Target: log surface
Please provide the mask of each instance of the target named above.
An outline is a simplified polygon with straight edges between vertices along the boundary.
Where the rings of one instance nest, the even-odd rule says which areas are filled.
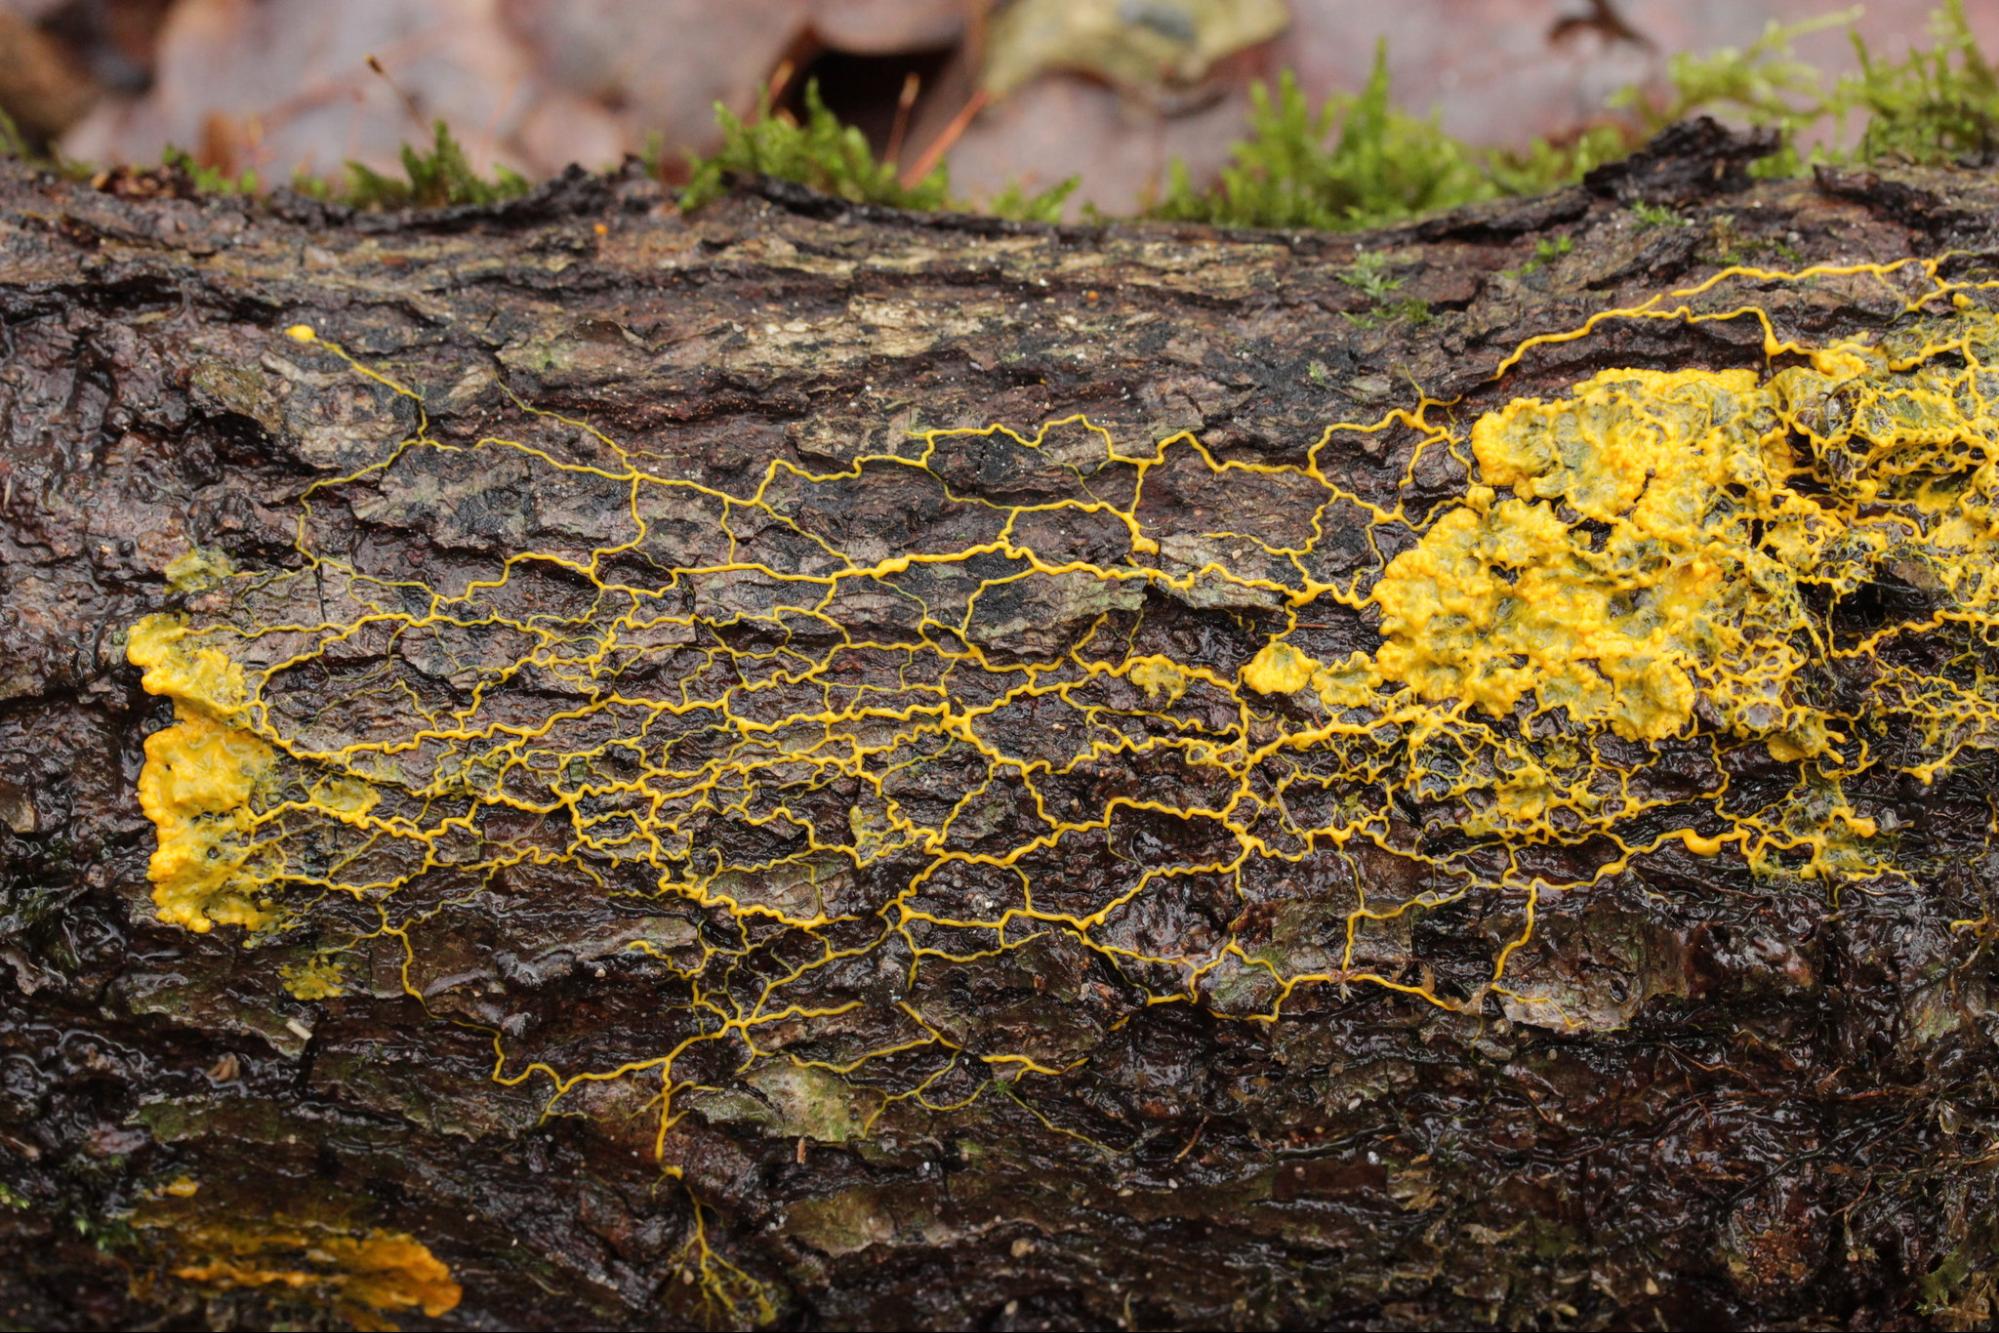
[[[831,659],[834,644],[906,633],[897,598],[955,608],[932,641],[996,665],[938,687],[961,710],[996,704],[989,677],[1114,633],[1180,664],[962,723],[997,747],[1042,754],[1074,725],[1232,737],[1244,700],[1284,721],[1309,707],[1188,679],[1190,664],[1232,682],[1288,623],[1322,663],[1380,642],[1374,612],[1284,601],[1296,568],[1239,535],[1312,526],[1294,482],[1327,428],[1418,407],[1457,440],[1480,413],[1617,368],[1765,368],[1757,320],[1626,319],[1493,372],[1521,343],[1742,265],[1787,269],[1944,256],[1967,279],[1994,248],[1999,188],[1984,174],[1912,170],[1751,183],[1748,145],[1697,127],[1575,190],[1363,236],[1248,234],[1149,225],[1047,227],[869,211],[766,185],[683,219],[643,179],[571,176],[504,208],[366,217],[302,200],[189,199],[146,177],[98,190],[0,166],[0,1319],[12,1326],[701,1326],[1915,1326],[1989,1319],[1999,1123],[1985,921],[1994,883],[1990,760],[1975,745],[1928,786],[1885,774],[1844,789],[1901,830],[1905,876],[1848,883],[1767,873],[1678,841],[1540,904],[1513,1000],[1488,984],[1526,901],[1511,879],[1402,913],[1341,954],[1356,890],[1399,905],[1430,891],[1393,847],[1460,817],[1403,790],[1324,886],[1302,868],[1223,884],[1190,874],[1082,926],[1153,866],[1220,864],[1214,822],[1143,809],[1201,799],[1199,769],[1114,743],[1041,796],[1118,817],[1032,873],[1039,901],[994,934],[1008,877],[971,874],[1051,826],[933,727],[902,778],[785,771],[784,718],[932,679]],[[607,708],[565,741],[598,776],[619,772],[611,691],[700,700],[752,678],[725,740],[768,747],[768,777],[674,809],[679,846],[633,858],[608,830],[667,826],[605,793],[549,803],[578,774],[530,751],[438,742],[460,775],[516,757],[522,781],[392,893],[340,892],[374,876],[327,809],[410,810],[409,754],[386,757],[284,834],[290,884],[256,930],[163,921],[148,870],[157,835],[137,796],[148,741],[177,716],[129,661],[131,629],[156,612],[230,629],[254,671],[304,640],[249,639],[257,625],[359,623],[371,607],[404,619],[316,647],[261,725],[317,756],[393,730],[398,696],[436,722],[487,682],[523,732]],[[1398,548],[1352,504],[1323,524],[1307,576],[1352,586],[1464,495],[1471,461],[1405,424],[1332,437],[1316,461],[1345,494],[1410,516]],[[1909,322],[1905,275],[1730,284],[1788,339],[1875,338]],[[677,631],[582,651],[579,636],[616,620],[601,585],[639,583],[675,569]],[[970,561],[889,569],[898,556],[989,543],[997,513],[1047,563],[1151,570],[1124,583]],[[957,879],[919,849],[815,859],[812,848],[894,838],[883,783],[905,821],[956,819]],[[859,561],[876,568],[817,640],[781,579]],[[388,585],[497,586],[451,635]],[[1603,849],[1579,843],[1528,867],[1547,881],[1588,878]],[[1670,746],[1630,761],[1641,791],[1680,800]],[[1033,450],[974,429],[1075,418]],[[787,696],[784,663],[853,672]],[[702,772],[707,732],[687,724],[671,741]],[[1191,981],[1158,958],[1216,957],[1243,949]],[[1206,447],[1128,466],[1183,431]],[[1636,200],[1676,210],[1684,225],[1646,225]],[[330,769],[285,753],[285,782]]]

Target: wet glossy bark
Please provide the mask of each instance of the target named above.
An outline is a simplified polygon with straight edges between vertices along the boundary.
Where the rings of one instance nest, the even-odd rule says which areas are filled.
[[[336,1313],[185,1279],[145,1209],[177,1177],[200,1181],[203,1206],[254,1216],[314,1207],[421,1239],[464,1287],[453,1327],[696,1325],[708,1316],[686,1264],[697,1196],[710,1244],[767,1291],[784,1326],[1919,1325],[1984,1319],[1995,1246],[1992,967],[1978,930],[1999,872],[1987,852],[1989,761],[1892,797],[1937,853],[1921,890],[1865,895],[1757,881],[1723,862],[1671,857],[1550,905],[1542,922],[1578,1031],[1448,1012],[1370,986],[1300,990],[1274,1025],[1228,1021],[1191,1006],[1134,1007],[1096,960],[1054,936],[958,983],[947,1001],[1022,1043],[1089,1051],[1086,1072],[948,1114],[899,1114],[866,1136],[827,1121],[822,1088],[768,1082],[698,1102],[665,1145],[688,1185],[663,1184],[642,1104],[616,1101],[543,1121],[548,1089],[492,1082],[490,1039],[435,1015],[577,1021],[570,1057],[645,1027],[656,993],[603,991],[619,909],[581,897],[494,899],[422,945],[439,987],[431,1015],[386,981],[329,1001],[298,1001],[233,929],[199,936],[158,923],[146,879],[153,834],[134,797],[144,738],[169,716],[123,659],[124,632],[145,613],[188,604],[162,571],[192,545],[254,570],[293,562],[298,495],[410,429],[409,409],[283,342],[298,320],[422,388],[440,437],[473,439],[522,400],[579,417],[712,485],[741,487],[775,457],[826,468],[924,429],[1088,417],[1133,444],[1189,429],[1227,458],[1295,462],[1330,420],[1371,420],[1422,390],[1469,415],[1505,396],[1555,391],[1603,366],[1760,365],[1754,325],[1649,323],[1537,351],[1501,390],[1491,370],[1520,341],[1738,262],[1780,266],[1991,250],[1999,191],[1986,174],[1902,171],[1751,185],[1743,145],[1699,130],[1582,188],[1366,236],[1232,234],[1145,225],[1055,228],[865,211],[769,185],[682,219],[645,180],[570,177],[503,209],[360,217],[309,202],[174,198],[128,178],[117,194],[0,167],[0,1183],[0,1319],[22,1327],[338,1319]],[[504,549],[512,482],[475,476],[407,514],[356,518],[349,533],[436,575]],[[1883,328],[1900,304],[1859,287],[1763,292],[1771,317],[1819,338]],[[1410,947],[1445,973],[1484,967],[1505,928],[1470,908],[1427,917]],[[1383,306],[1350,281],[1357,251],[1386,248],[1424,322]],[[1229,634],[1254,607],[1184,609],[1188,638]],[[891,550],[907,508],[888,494],[864,516]],[[1444,469],[1410,479],[1421,505],[1463,485]],[[1687,226],[1643,226],[1634,199],[1676,208]],[[1027,605],[1008,634],[1028,636],[1050,608]],[[1573,248],[1535,264],[1536,244],[1563,235]]]

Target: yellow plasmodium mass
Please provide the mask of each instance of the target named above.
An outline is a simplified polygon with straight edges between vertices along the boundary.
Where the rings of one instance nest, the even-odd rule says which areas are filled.
[[[268,922],[269,910],[243,872],[254,858],[252,797],[275,758],[270,747],[239,724],[245,694],[242,668],[219,649],[201,646],[178,617],[152,614],[134,625],[128,638],[127,660],[144,669],[143,688],[173,701],[177,720],[145,741],[146,761],[138,782],[140,806],[156,829],[156,848],[148,865],[155,905],[163,921],[203,933],[219,923],[256,928]]]
[[[280,967],[280,979],[286,991],[296,999],[307,1002],[336,998],[346,993],[344,970],[339,960],[320,955],[298,963],[287,964]]]
[[[1133,660],[1129,665],[1126,678],[1144,690],[1149,699],[1162,699],[1169,704],[1178,701],[1185,693],[1189,683],[1189,676],[1180,666],[1161,656],[1153,655]]]
[[[1537,712],[1559,710],[1569,722],[1636,740],[1659,740],[1688,728],[1699,700],[1734,734],[1762,738],[1781,761],[1821,754],[1840,736],[1792,696],[1814,626],[1807,590],[1848,591],[1871,577],[1867,566],[1892,546],[1906,559],[1954,571],[1956,599],[1983,603],[1994,547],[1990,512],[1993,460],[1966,471],[1963,451],[1991,438],[1992,425],[1972,370],[1950,358],[1895,369],[1881,353],[1843,346],[1765,378],[1747,370],[1604,370],[1561,399],[1521,398],[1479,418],[1469,434],[1478,474],[1462,502],[1439,515],[1415,546],[1392,559],[1372,593],[1384,642],[1372,660],[1382,680],[1404,684],[1427,703],[1461,701],[1500,716],[1531,696]],[[1246,685],[1265,693],[1295,692],[1311,682],[1316,664],[1280,641],[1266,645],[1243,674]],[[1871,448],[1864,460],[1800,458],[1794,440],[1818,441],[1829,454],[1863,433]],[[1829,403],[1857,407],[1832,444],[1818,427]]]
[[[141,1218],[140,1227],[171,1226],[172,1275],[183,1281],[218,1290],[251,1289],[293,1293],[337,1314],[358,1330],[390,1330],[396,1327],[388,1316],[414,1311],[435,1319],[458,1307],[463,1292],[446,1264],[408,1233],[383,1229],[351,1231],[315,1223],[282,1220],[237,1223],[193,1222],[179,1225]]]
[[[1243,681],[1250,688],[1264,694],[1292,693],[1301,690],[1310,683],[1317,664],[1313,659],[1281,640],[1274,640],[1264,646],[1243,670]]]
[[[1374,591],[1384,643],[1377,656],[1384,677],[1409,684],[1425,701],[1460,698],[1496,715],[1509,712],[1525,695],[1583,725],[1604,725],[1628,739],[1658,739],[1682,729],[1692,715],[1698,678],[1737,683],[1733,660],[1752,628],[1770,629],[1773,650],[1804,620],[1794,586],[1750,535],[1751,524],[1794,520],[1775,499],[1792,467],[1781,439],[1768,442],[1778,390],[1748,370],[1663,372],[1614,369],[1597,375],[1561,400],[1519,399],[1477,420],[1470,435],[1481,482],[1389,566]],[[1798,660],[1790,654],[1766,680],[1777,691]]]

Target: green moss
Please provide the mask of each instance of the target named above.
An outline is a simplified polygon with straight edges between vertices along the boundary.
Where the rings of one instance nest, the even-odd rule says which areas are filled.
[[[1040,192],[1029,193],[1018,183],[1009,184],[1003,191],[986,202],[982,210],[968,205],[960,206],[969,211],[983,211],[999,217],[1017,220],[1053,223],[1061,221],[1065,202],[1081,183],[1080,176],[1070,176],[1058,184]]]
[[[1940,162],[1974,156],[1982,160],[1991,157],[1999,124],[1999,79],[1970,31],[1962,0],[1947,0],[1930,23],[1937,44],[1929,50],[1913,49],[1900,64],[1875,61],[1856,32],[1853,41],[1862,71],[1842,81],[1840,90],[1847,103],[1870,116],[1857,155],[1866,162],[1894,156],[1920,162]]]
[[[1378,251],[1363,251],[1358,253],[1348,267],[1336,275],[1343,284],[1373,298],[1378,302],[1386,300],[1390,294],[1402,286],[1402,280],[1390,272],[1388,259],[1385,253]]]
[[[1792,45],[1805,34],[1853,24],[1858,9],[1790,25],[1773,23],[1748,47],[1672,56],[1669,95],[1656,100],[1627,88],[1609,103],[1622,121],[1595,125],[1564,142],[1537,139],[1524,150],[1490,150],[1469,144],[1394,105],[1382,46],[1365,89],[1312,106],[1288,71],[1273,86],[1253,85],[1249,131],[1214,187],[1198,188],[1178,161],[1151,216],[1224,225],[1345,230],[1373,227],[1484,200],[1535,194],[1572,182],[1598,165],[1621,158],[1652,131],[1692,115],[1709,114],[1779,131],[1778,150],[1750,168],[1758,176],[1794,175],[1819,162],[1939,164],[1999,154],[1999,73],[1973,37],[1962,0],[1945,0],[1931,19],[1932,41],[1897,60],[1882,60],[1852,31],[1859,70],[1836,78],[1795,56]],[[952,196],[943,164],[907,181],[895,162],[878,159],[860,130],[842,123],[808,82],[802,121],[762,100],[748,118],[716,106],[724,142],[714,155],[695,159],[681,205],[691,211],[720,196],[730,175],[759,175],[791,181],[855,202],[921,210],[952,209],[1026,220],[1057,222],[1078,183],[1074,177],[1036,193],[1015,185],[980,203]],[[488,204],[520,196],[532,183],[506,167],[482,178],[441,120],[427,149],[404,146],[401,178],[350,162],[345,182],[295,175],[293,190],[366,209]],[[163,165],[184,172],[203,193],[253,193],[262,187],[255,171],[228,176],[170,147]],[[10,122],[0,116],[0,154],[86,177],[88,166],[36,155]],[[1645,226],[1679,225],[1676,216],[1647,204],[1632,209]],[[664,141],[655,134],[643,158],[657,172]]]
[[[1873,164],[1891,160],[1936,166],[1969,158],[1988,159],[1999,144],[1999,78],[1971,32],[1962,0],[1945,0],[1929,21],[1933,46],[1914,45],[1899,62],[1879,59],[1856,30],[1849,33],[1860,69],[1836,79],[1796,57],[1791,46],[1798,38],[1829,27],[1853,26],[1858,9],[1794,24],[1771,23],[1759,39],[1746,48],[1673,56],[1669,68],[1672,96],[1652,104],[1629,88],[1613,99],[1613,105],[1637,109],[1648,128],[1655,129],[1696,114],[1712,114],[1780,131],[1780,150],[1751,169],[1756,175],[1795,175],[1816,162]],[[1858,119],[1863,126],[1857,142],[1844,144],[1846,128]]]
[[[138,1236],[128,1220],[114,1216],[96,1219],[77,1214],[71,1219],[79,1236],[89,1240],[100,1253],[109,1254],[132,1251],[138,1244]]]
[[[1918,1312],[1929,1319],[1940,1320],[1953,1315],[1977,1314],[1990,1310],[1999,1291],[1999,1279],[1996,1275],[1999,1229],[1989,1217],[1967,1227],[1955,1247],[1937,1257],[1925,1272],[1917,1274]],[[1970,1322],[1941,1323],[1945,1327],[1972,1327],[1980,1325]]]
[[[1538,192],[1575,179],[1592,167],[1625,154],[1629,146],[1624,135],[1611,127],[1592,129],[1567,146],[1538,139],[1525,151],[1506,153],[1476,148],[1444,132],[1434,116],[1419,119],[1393,107],[1384,43],[1378,43],[1371,78],[1359,96],[1334,95],[1314,112],[1289,71],[1280,76],[1275,92],[1261,83],[1252,87],[1251,135],[1235,147],[1233,158],[1215,188],[1196,191],[1182,162],[1173,165],[1166,194],[1152,212],[1159,217],[1227,225],[1345,230],[1371,227],[1487,199]]]
[[[294,173],[289,186],[298,193],[363,209],[420,208],[490,204],[521,196],[533,187],[527,177],[499,166],[490,180],[478,174],[444,121],[436,121],[428,150],[405,144],[401,150],[402,178],[376,171],[360,163],[349,161],[345,183],[301,171]],[[234,177],[202,164],[184,150],[169,145],[163,156],[162,166],[185,173],[201,194],[253,194],[262,188],[258,173],[250,169]]]
[[[1522,267],[1522,273],[1531,273],[1561,257],[1573,252],[1573,238],[1565,234],[1551,239],[1545,237],[1537,239],[1535,256]]]
[[[1391,106],[1384,44],[1377,45],[1373,74],[1358,97],[1335,96],[1314,111],[1289,70],[1280,75],[1275,90],[1261,83],[1252,86],[1251,136],[1238,143],[1217,187],[1196,191],[1183,162],[1173,163],[1167,192],[1153,212],[1163,218],[1228,225],[1297,228],[1344,229],[1370,226],[1495,195],[1496,188],[1463,143],[1443,133],[1435,121],[1412,118]]]
[[[1642,228],[1683,227],[1690,225],[1687,219],[1670,208],[1660,205],[1651,204],[1641,200],[1633,203],[1630,209],[1638,225]]]
[[[1536,239],[1534,255],[1517,267],[1501,271],[1503,276],[1519,278],[1534,274],[1555,260],[1572,252],[1574,247],[1573,238],[1566,234],[1551,238],[1545,237]]]
[[[1626,88],[1611,98],[1612,107],[1636,110],[1648,127],[1655,129],[1696,114],[1714,114],[1777,128],[1791,136],[1809,129],[1823,114],[1824,78],[1822,72],[1794,57],[1792,42],[1813,32],[1854,22],[1857,9],[1792,24],[1769,23],[1762,36],[1745,48],[1725,48],[1709,53],[1676,53],[1669,60],[1668,78],[1673,92],[1662,101],[1647,100],[1637,88]]]
[[[853,202],[924,211],[953,210],[1027,221],[1057,222],[1081,178],[1072,176],[1043,191],[1031,192],[1016,182],[982,204],[951,195],[947,168],[940,164],[912,183],[905,181],[896,162],[878,159],[859,129],[844,124],[825,106],[815,81],[805,86],[805,118],[802,124],[788,113],[773,109],[767,94],[749,118],[740,118],[719,102],[714,109],[724,142],[715,154],[690,160],[691,176],[679,200],[684,211],[694,211],[724,194],[729,176],[761,176],[800,184]],[[656,137],[642,160],[657,174],[661,153]]]
[[[260,177],[254,169],[247,169],[238,175],[233,176],[199,162],[185,150],[169,143],[162,155],[162,166],[170,170],[184,173],[198,192],[205,194],[256,194],[260,187]]]
[[[531,181],[506,167],[498,167],[491,181],[478,175],[442,119],[434,123],[433,142],[428,153],[406,144],[400,152],[406,179],[398,180],[350,160],[348,167],[350,181],[342,201],[358,208],[436,207],[490,204],[521,196],[532,188]]]
[[[682,208],[691,211],[723,195],[729,175],[760,175],[793,182],[854,202],[931,211],[948,205],[948,172],[940,165],[912,184],[904,184],[894,163],[877,159],[861,131],[843,123],[826,107],[815,82],[808,82],[804,91],[805,115],[804,123],[773,109],[766,93],[751,118],[740,118],[719,102],[714,109],[724,142],[713,156],[692,159],[690,179],[681,196]]]
[[[0,108],[0,158],[9,158],[28,160],[32,157],[30,146],[12,117]]]
[[[1961,0],[1947,0],[1932,18],[1933,46],[1913,48],[1900,62],[1879,60],[1853,32],[1860,70],[1835,80],[1793,55],[1792,43],[1810,32],[1854,23],[1858,10],[1791,25],[1775,24],[1747,48],[1675,55],[1670,64],[1671,96],[1652,103],[1630,88],[1612,99],[1611,108],[1637,113],[1637,125],[1596,125],[1566,144],[1537,140],[1523,152],[1480,150],[1393,106],[1383,50],[1378,46],[1373,75],[1359,96],[1334,96],[1314,112],[1288,72],[1274,90],[1255,85],[1250,130],[1214,188],[1196,190],[1183,164],[1176,163],[1155,216],[1228,225],[1345,230],[1376,226],[1481,200],[1538,193],[1574,181],[1598,165],[1620,158],[1650,133],[1692,115],[1711,114],[1779,131],[1780,147],[1751,170],[1761,176],[1793,175],[1820,161],[1875,163],[1892,160],[1935,165],[1999,151],[1999,75],[1972,36]],[[1856,118],[1865,125],[1856,144],[1842,147],[1842,134]]]
[[[1740,230],[1735,213],[1720,213],[1709,219],[1710,240],[1716,262],[1724,266],[1761,262],[1774,259],[1790,263],[1801,262],[1802,254],[1793,244],[1781,239],[1746,235]]]
[[[1356,326],[1372,327],[1400,319],[1419,325],[1429,321],[1431,313],[1427,302],[1412,299],[1394,300],[1392,294],[1403,286],[1403,278],[1390,273],[1387,255],[1377,251],[1364,251],[1356,255],[1349,267],[1335,275],[1339,281],[1371,298],[1374,303],[1370,309],[1362,312],[1343,312],[1343,317]]]

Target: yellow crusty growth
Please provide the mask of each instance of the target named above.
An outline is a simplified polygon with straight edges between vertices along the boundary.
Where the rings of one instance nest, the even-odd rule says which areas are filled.
[[[167,563],[163,571],[170,589],[178,593],[202,591],[214,586],[234,573],[233,565],[224,552],[192,548]]]
[[[1832,524],[1815,503],[1784,489],[1795,468],[1777,416],[1794,370],[1763,384],[1751,370],[1601,372],[1561,400],[1520,399],[1478,419],[1470,435],[1481,483],[1389,567],[1374,591],[1385,642],[1377,657],[1384,677],[1410,685],[1427,702],[1462,699],[1500,715],[1531,694],[1541,708],[1561,708],[1573,723],[1607,726],[1626,739],[1659,739],[1686,727],[1702,684],[1729,723],[1762,734],[1780,723],[1777,701],[1802,660],[1789,643],[1806,619],[1790,569],[1809,563]]]
[[[339,959],[319,954],[303,961],[283,965],[279,968],[281,984],[296,999],[306,1002],[337,998],[346,993],[344,970]]]
[[[177,1256],[169,1270],[179,1280],[214,1289],[256,1289],[292,1293],[327,1308],[359,1330],[393,1330],[392,1315],[413,1311],[434,1319],[451,1311],[461,1302],[462,1290],[447,1266],[421,1242],[406,1233],[383,1229],[350,1231],[317,1223],[283,1220],[231,1223],[197,1221],[180,1225],[164,1218],[140,1219],[142,1228],[171,1228],[171,1248]]]
[[[1263,646],[1244,669],[1242,679],[1250,689],[1267,694],[1291,693],[1304,689],[1312,680],[1317,663],[1288,643],[1274,639]]]
[[[141,808],[155,826],[157,843],[149,865],[154,901],[163,921],[204,933],[217,922],[255,928],[266,923],[269,914],[246,867],[253,857],[251,797],[272,763],[272,749],[238,723],[244,700],[243,669],[219,649],[191,645],[189,631],[177,617],[152,614],[135,625],[129,634],[127,659],[144,670],[143,685],[148,692],[174,700],[176,722],[146,739],[146,761],[138,782]]]

